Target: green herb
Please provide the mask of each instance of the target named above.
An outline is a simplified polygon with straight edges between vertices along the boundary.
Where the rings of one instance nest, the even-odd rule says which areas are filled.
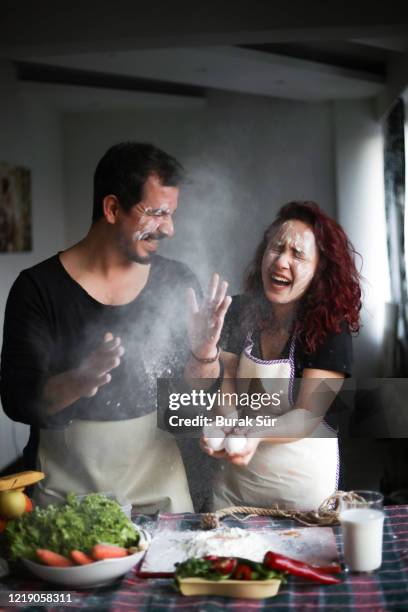
[[[176,576],[181,578],[188,577],[199,577],[206,578],[212,573],[212,563],[205,559],[192,557],[181,563],[176,563]]]
[[[17,519],[9,521],[3,534],[8,560],[15,561],[21,558],[36,560],[35,550],[39,548],[45,548],[66,556],[74,549],[86,552],[98,543],[107,543],[125,547],[137,546],[140,535],[133,524],[122,511],[118,503],[100,494],[90,494],[80,500],[75,495],[68,495],[66,504],[58,506],[51,505],[43,509],[37,508]]]

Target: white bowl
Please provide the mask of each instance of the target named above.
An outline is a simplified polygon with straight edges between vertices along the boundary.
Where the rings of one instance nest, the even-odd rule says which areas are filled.
[[[46,581],[62,585],[78,588],[90,588],[102,586],[110,583],[126,573],[144,557],[145,549],[122,558],[108,559],[81,566],[76,566],[60,568],[48,566],[25,559],[22,560],[25,566],[36,576]],[[140,542],[147,546],[151,538],[145,531],[140,530],[141,535]]]

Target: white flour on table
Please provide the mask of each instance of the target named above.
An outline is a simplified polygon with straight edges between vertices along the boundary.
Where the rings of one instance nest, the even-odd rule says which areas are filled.
[[[266,529],[260,529],[222,528],[210,531],[195,530],[177,531],[166,529],[156,531],[145,557],[141,570],[145,572],[160,573],[173,572],[175,563],[181,562],[190,557],[200,557],[210,555],[242,557],[260,562],[269,549],[296,559],[323,566],[338,561],[338,555],[334,535],[332,529],[327,527],[311,527],[305,528],[280,530]]]

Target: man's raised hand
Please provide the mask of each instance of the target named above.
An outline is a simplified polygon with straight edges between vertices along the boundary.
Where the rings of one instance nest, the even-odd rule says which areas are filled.
[[[188,331],[191,349],[194,355],[200,359],[211,359],[215,357],[217,353],[217,347],[224,321],[226,313],[231,303],[231,297],[227,295],[228,283],[220,278],[218,274],[214,273],[211,279],[201,305],[198,305],[197,298],[194,289],[190,288],[187,293],[188,313]]]

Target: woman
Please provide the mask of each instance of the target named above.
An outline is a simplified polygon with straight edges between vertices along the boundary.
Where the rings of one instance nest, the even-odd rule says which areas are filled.
[[[280,404],[278,408],[271,406],[267,410],[278,417],[276,433],[247,431],[247,444],[243,451],[231,456],[224,451],[214,452],[208,438],[202,440],[202,447],[208,454],[226,460],[215,481],[213,508],[244,504],[266,506],[276,503],[283,507],[308,510],[317,508],[323,500],[336,490],[338,475],[338,447],[335,433],[322,419],[345,377],[351,374],[352,349],[350,332],[358,332],[361,291],[354,259],[355,251],[341,227],[313,202],[291,202],[280,210],[274,222],[268,227],[258,248],[246,278],[244,295],[234,297],[226,317],[220,340],[224,370],[223,390],[230,391],[237,386],[240,392],[267,391],[273,388],[273,379],[279,379]],[[190,326],[193,358],[201,367],[201,376],[209,376],[209,368],[213,367],[218,333],[228,302],[225,284],[221,286],[216,278],[201,310],[193,306],[193,318]],[[295,394],[295,378],[302,379]],[[321,393],[322,386],[331,392]]]

